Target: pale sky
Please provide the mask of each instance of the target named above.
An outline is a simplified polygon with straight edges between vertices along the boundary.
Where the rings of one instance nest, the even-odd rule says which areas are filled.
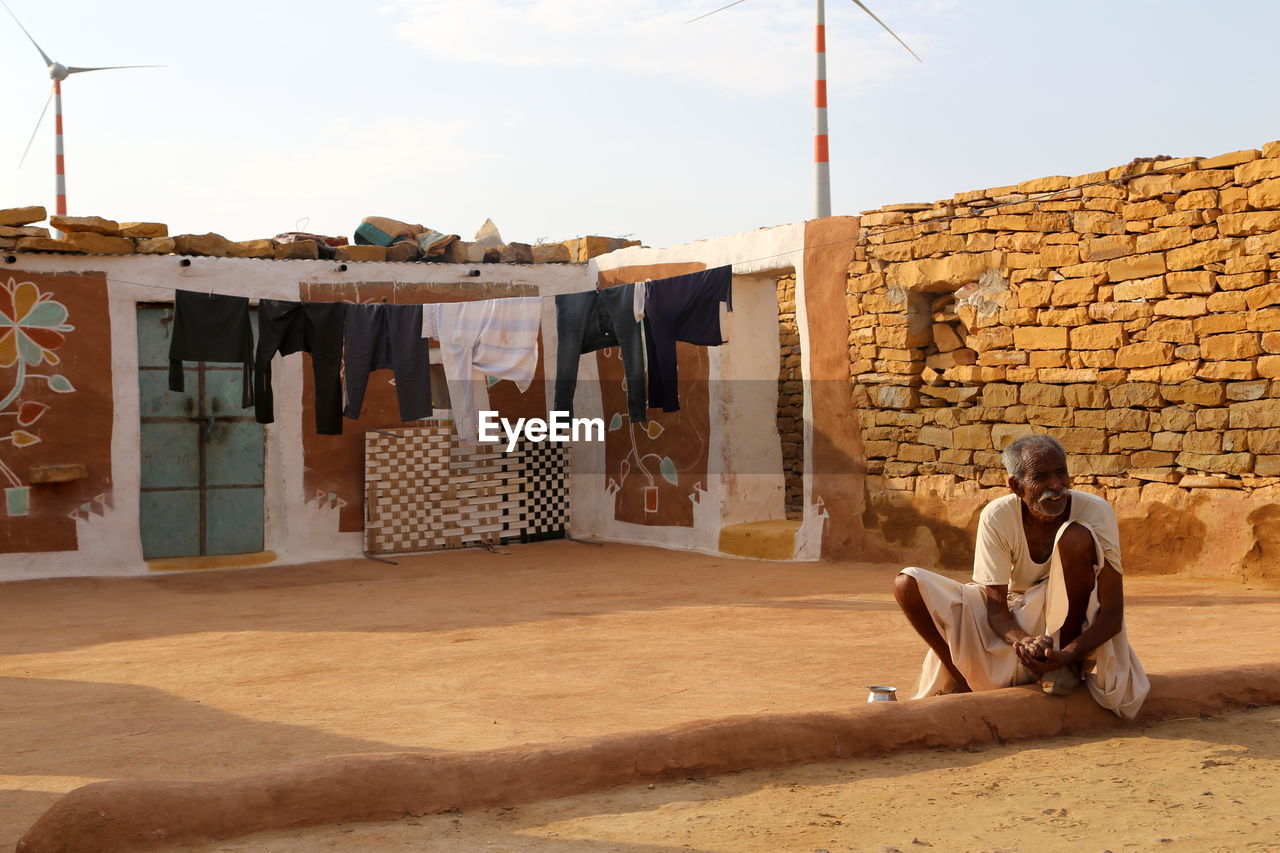
[[[67,65],[166,64],[166,68],[74,74],[63,86],[70,214],[168,222],[173,233],[214,231],[237,240],[301,229],[349,236],[364,215],[391,216],[469,238],[488,216],[510,241],[558,240],[587,234],[628,235],[660,247],[808,218],[813,214],[813,0],[751,0],[691,25],[683,22],[728,0],[224,0],[216,4],[168,0],[6,0],[47,54]],[[1280,4],[1266,0],[1082,0],[1072,3],[999,0],[866,0],[925,59],[921,66],[849,0],[827,0],[833,213],[851,214],[887,203],[936,200],[963,191],[1055,174],[1075,175],[1154,155],[1212,155],[1280,139],[1275,62]],[[21,170],[16,166],[51,85],[37,51],[0,9],[0,79],[5,80],[0,135],[0,207],[54,203],[52,107]]]

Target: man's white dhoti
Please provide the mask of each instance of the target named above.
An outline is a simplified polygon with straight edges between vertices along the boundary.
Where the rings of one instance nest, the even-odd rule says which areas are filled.
[[[1034,564],[1027,553],[1016,495],[998,499],[984,509],[979,534],[974,576],[983,583],[964,583],[912,566],[901,570],[916,579],[923,600],[950,651],[954,664],[975,691],[1032,683],[1038,678],[1019,663],[1013,647],[993,632],[987,618],[983,585],[1017,585],[1019,575],[1028,579],[1028,571],[1041,577],[1024,589],[1008,593],[1008,608],[1021,628],[1030,635],[1049,635],[1060,649],[1059,633],[1068,613],[1068,599],[1057,543],[1071,522],[1082,524],[1093,535],[1097,553],[1095,576],[1106,564],[1122,572],[1114,513],[1104,500],[1073,490],[1070,520],[1059,529],[1048,564]],[[1119,633],[1089,653],[1082,663],[1082,673],[1095,702],[1122,717],[1134,719],[1150,689],[1149,681],[1122,628]],[[932,649],[927,652],[915,699],[954,689],[954,681]],[[1084,628],[1097,618],[1099,604],[1096,582],[1086,610]]]

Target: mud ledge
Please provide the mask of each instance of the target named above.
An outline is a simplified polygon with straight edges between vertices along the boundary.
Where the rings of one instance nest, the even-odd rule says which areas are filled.
[[[1249,706],[1280,704],[1280,664],[1151,675],[1152,689],[1137,721],[1124,721],[1098,707],[1085,689],[1064,700],[1045,696],[1027,687],[909,702],[859,705],[842,712],[747,716],[695,722],[659,730],[482,751],[439,754],[393,753],[347,755],[256,774],[209,782],[113,781],[85,785],[62,796],[19,840],[16,853],[127,853],[233,838],[254,832],[310,825],[396,819],[402,816],[538,801],[628,785],[819,761],[876,757],[899,752],[981,747],[1021,740],[1129,729],[1163,720],[1213,714]]]

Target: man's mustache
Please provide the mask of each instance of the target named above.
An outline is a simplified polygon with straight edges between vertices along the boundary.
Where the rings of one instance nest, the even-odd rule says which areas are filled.
[[[1038,500],[1053,499],[1066,497],[1067,491],[1051,490],[1047,490],[1042,492]]]

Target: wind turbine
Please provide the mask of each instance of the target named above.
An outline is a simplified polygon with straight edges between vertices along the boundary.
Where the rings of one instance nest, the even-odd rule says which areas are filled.
[[[66,66],[50,58],[20,22],[4,0],[0,2],[36,48],[46,65],[53,84],[51,91],[21,158],[19,168],[24,162],[46,113],[51,99],[55,102],[55,162],[56,184],[56,214],[65,216],[67,212],[62,113],[61,84],[69,75],[100,70],[164,67],[155,65],[144,65],[89,67]]]
[[[831,216],[828,124],[827,115],[827,91],[825,29],[825,0],[816,0],[816,75],[815,98],[816,119],[815,124],[815,218],[825,218]],[[860,0],[851,0],[882,27],[922,64],[922,59],[890,28]],[[725,5],[686,22],[691,23],[737,5],[746,0],[734,0]]]

